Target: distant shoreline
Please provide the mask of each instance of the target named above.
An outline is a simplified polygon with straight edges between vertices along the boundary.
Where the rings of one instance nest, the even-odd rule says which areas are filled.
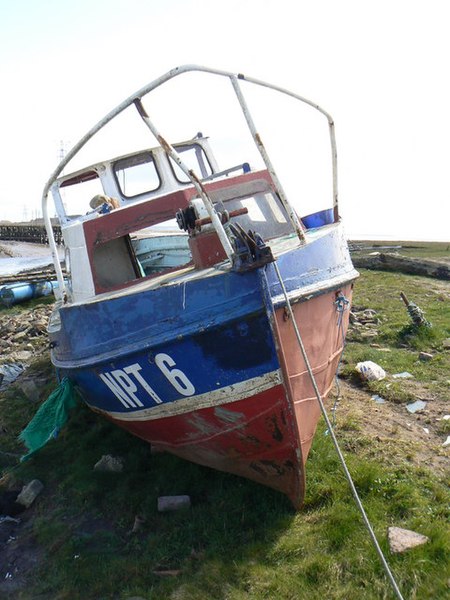
[[[0,240],[0,276],[9,276],[33,269],[42,267],[42,268],[53,265],[53,259],[49,245],[26,242],[10,241]],[[64,256],[64,247],[60,247],[57,252],[61,260]]]

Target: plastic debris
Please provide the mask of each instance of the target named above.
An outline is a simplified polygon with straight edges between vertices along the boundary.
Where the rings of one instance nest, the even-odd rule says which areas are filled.
[[[449,444],[450,446],[450,436],[448,436],[446,440],[442,445],[444,447],[448,446]]]
[[[385,399],[378,395],[373,395],[371,398],[378,404],[380,404],[385,403]]]
[[[392,375],[393,378],[405,378],[405,379],[409,378],[413,378],[413,375],[410,373],[406,371],[403,372],[399,373],[397,373]]]
[[[0,515],[0,525],[5,522],[11,522],[17,524],[21,523],[20,519],[14,518],[10,516],[6,515]]]
[[[419,412],[425,408],[427,404],[427,402],[421,400],[417,400],[416,402],[406,405],[408,412],[413,413]]]
[[[191,504],[189,495],[180,495],[178,496],[162,496],[158,498],[158,511],[161,512],[174,511],[185,508],[189,508]]]
[[[41,405],[33,418],[24,430],[19,434],[19,439],[24,442],[28,450],[27,454],[21,458],[21,461],[25,461],[41,448],[49,441],[57,437],[60,430],[68,420],[70,411],[76,406],[77,398],[74,388],[74,385],[66,376],[54,391],[50,395],[45,402]]]
[[[356,371],[360,373],[361,378],[366,381],[378,381],[384,379],[386,376],[386,372],[378,365],[372,361],[366,361],[357,363],[356,367]]]
[[[0,365],[0,390],[6,389],[7,386],[16,380],[19,375],[24,371],[24,366],[18,362],[13,364],[6,364]]]
[[[423,430],[428,436],[429,432],[429,429],[427,428],[423,428]]]
[[[441,420],[445,420],[445,421],[450,419],[450,415],[446,415],[444,416],[443,416]]]

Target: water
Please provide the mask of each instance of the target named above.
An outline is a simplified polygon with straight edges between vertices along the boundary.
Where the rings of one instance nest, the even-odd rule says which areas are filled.
[[[50,248],[44,245],[21,242],[9,242],[0,240],[0,276],[8,276],[15,275],[21,272],[45,267],[53,264]],[[64,257],[64,248],[59,248],[58,252],[60,259]],[[7,256],[8,251],[15,255],[13,256]],[[1,252],[2,249],[7,252]]]

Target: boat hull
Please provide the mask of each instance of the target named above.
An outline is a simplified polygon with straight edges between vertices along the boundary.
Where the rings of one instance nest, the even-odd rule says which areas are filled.
[[[231,272],[216,274],[209,279],[195,279],[168,290],[162,287],[151,291],[61,310],[61,327],[53,353],[54,364],[76,383],[88,405],[124,429],[162,449],[199,464],[245,477],[286,494],[297,509],[302,505],[305,489],[305,463],[320,415],[320,410],[273,265],[240,276]],[[336,249],[334,274],[317,268],[313,275],[308,266],[314,257],[307,257],[314,248],[286,252],[278,261],[296,321],[322,398],[329,393],[342,349],[348,321],[348,311],[339,311],[338,296],[351,300],[352,281],[358,275],[339,249],[343,246],[332,237],[317,246],[315,264],[326,263],[325,250]],[[89,336],[74,335],[76,320],[85,324],[85,331],[96,330]],[[107,342],[107,332],[127,342]],[[298,267],[298,258],[303,257],[304,273]],[[177,301],[183,310],[177,315]],[[173,301],[168,305],[167,292]]]

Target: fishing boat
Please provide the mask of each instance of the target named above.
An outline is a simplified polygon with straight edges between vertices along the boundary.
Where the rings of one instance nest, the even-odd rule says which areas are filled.
[[[43,211],[59,284],[55,291],[57,300],[49,325],[52,361],[61,376],[69,377],[91,409],[158,448],[199,464],[241,476],[285,493],[297,509],[302,504],[305,491],[305,464],[321,412],[314,389],[325,399],[331,390],[345,339],[353,284],[358,275],[352,264],[338,210],[336,154],[334,126],[331,116],[316,104],[282,88],[243,75],[188,64],[172,70],[131,95],[94,126],[62,160],[46,184],[43,194]],[[326,118],[331,148],[329,206],[306,215],[289,199],[247,102],[244,86],[258,87],[289,98],[308,110],[314,109]],[[150,96],[163,86],[192,75],[199,76],[191,92],[200,98],[206,80],[227,81],[248,135],[261,159],[261,168],[240,159],[222,169],[215,158],[213,139],[200,133],[186,140],[185,135],[169,140],[152,115]],[[126,109],[132,110],[154,141],[143,149],[107,158],[67,174],[67,166],[89,141]],[[86,212],[70,217],[63,198],[66,190],[91,189],[94,183],[99,193],[85,198]],[[66,251],[66,276],[62,275],[49,214],[49,196],[53,196]],[[298,343],[300,334],[305,352]]]

